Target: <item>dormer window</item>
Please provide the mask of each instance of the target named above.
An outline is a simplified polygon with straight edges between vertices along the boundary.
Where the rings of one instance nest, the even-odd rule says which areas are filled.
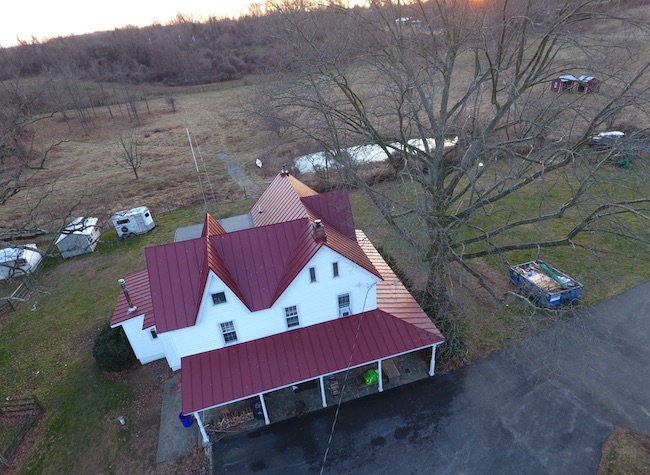
[[[351,315],[350,300],[349,292],[348,294],[338,295],[338,301],[339,317],[343,317]]]
[[[211,295],[213,302],[214,305],[225,303],[226,303],[226,299],[225,292],[219,292]]]
[[[316,272],[315,267],[310,267],[309,270],[310,278],[310,282],[316,282]]]
[[[333,275],[333,277],[338,277],[339,275],[339,269],[338,262],[334,262],[332,265]]]

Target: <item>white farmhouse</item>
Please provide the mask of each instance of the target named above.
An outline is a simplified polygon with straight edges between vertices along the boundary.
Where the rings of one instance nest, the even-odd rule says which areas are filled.
[[[145,248],[147,268],[127,276],[124,283],[126,290],[119,296],[111,324],[123,327],[136,354],[142,364],[164,357],[171,368],[182,372],[182,413],[195,415],[205,443],[209,442],[200,416],[203,411],[250,398],[259,398],[266,423],[270,422],[263,395],[277,390],[307,382],[319,383],[323,407],[327,405],[324,379],[348,369],[373,364],[382,373],[382,364],[393,357],[429,348],[429,375],[434,376],[435,348],[445,339],[384,261],[363,232],[355,230],[348,194],[345,190],[319,194],[284,171],[276,177],[250,211],[254,227],[228,233],[211,215],[206,215],[200,238]],[[382,381],[379,377],[378,390],[382,391]]]

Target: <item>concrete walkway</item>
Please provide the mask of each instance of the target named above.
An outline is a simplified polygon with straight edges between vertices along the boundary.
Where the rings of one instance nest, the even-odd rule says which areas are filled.
[[[179,414],[181,411],[181,402],[180,373],[165,382],[162,405],[158,446],[156,458],[157,463],[167,461],[183,455],[189,452],[194,444],[198,439],[198,427],[195,420],[190,428],[184,428],[179,418]]]
[[[650,434],[650,281],[518,345],[451,373],[343,404],[339,414],[323,473],[386,474],[404,473],[419,474],[595,474],[599,463],[602,444],[616,425]],[[336,411],[331,408],[304,417],[275,424],[244,435],[217,442],[213,447],[214,473],[262,474],[289,473],[320,473]]]

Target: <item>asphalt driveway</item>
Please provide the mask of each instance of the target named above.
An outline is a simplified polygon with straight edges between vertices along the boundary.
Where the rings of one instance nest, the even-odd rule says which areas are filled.
[[[387,391],[341,405],[323,473],[332,474],[595,474],[599,463],[601,446],[616,425],[650,434],[650,285],[649,281],[519,345],[451,373]],[[334,407],[218,442],[213,447],[214,473],[269,474],[320,473],[335,413]]]

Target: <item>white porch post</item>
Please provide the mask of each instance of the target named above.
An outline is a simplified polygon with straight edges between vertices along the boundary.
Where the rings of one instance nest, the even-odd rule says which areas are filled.
[[[383,387],[382,368],[382,359],[378,360],[378,376],[379,374],[378,383],[378,388],[379,392],[383,392]]]
[[[265,403],[264,397],[262,393],[260,393],[259,396],[260,401],[262,408],[265,421],[265,424],[268,425],[270,424],[270,421]]]
[[[327,407],[326,395],[325,391],[324,382],[324,377],[322,376],[320,376],[320,385],[321,393],[322,405],[323,407]]]
[[[207,446],[209,442],[209,438],[201,419],[198,411],[197,411],[193,413],[193,414],[198,423],[199,429],[201,433],[204,447],[205,446]]]
[[[432,353],[430,363],[429,373],[428,373],[430,377],[434,376],[435,372],[435,356],[437,345],[437,344],[433,345],[432,346]]]

